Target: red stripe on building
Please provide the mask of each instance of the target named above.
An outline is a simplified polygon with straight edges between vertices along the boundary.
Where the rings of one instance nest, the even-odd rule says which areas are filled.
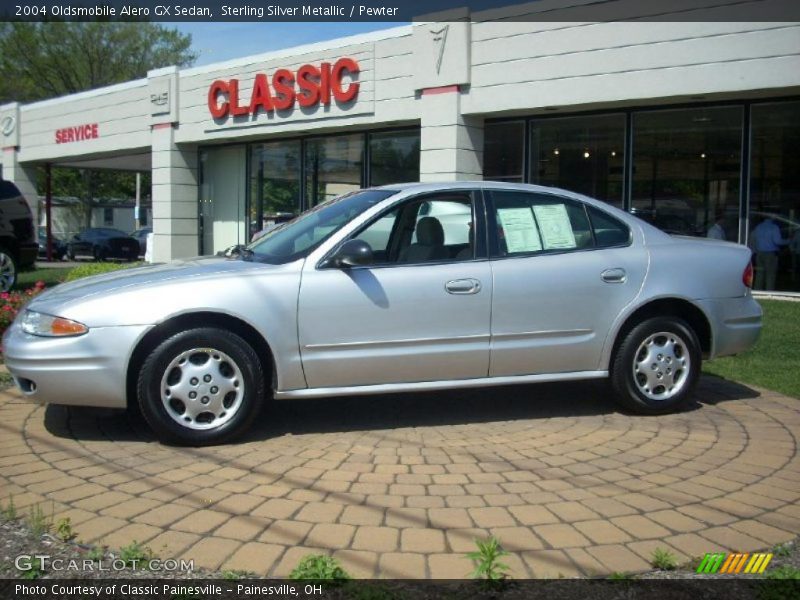
[[[455,93],[459,91],[459,85],[448,85],[450,86],[445,86],[429,88],[422,89],[422,95],[431,95],[449,93]]]

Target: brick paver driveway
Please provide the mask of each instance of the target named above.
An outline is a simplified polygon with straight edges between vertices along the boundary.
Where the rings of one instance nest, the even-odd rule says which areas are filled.
[[[29,405],[14,390],[0,395],[0,485],[4,502],[11,493],[18,508],[52,501],[56,514],[69,516],[80,539],[119,547],[138,539],[162,557],[192,557],[198,565],[285,576],[307,552],[331,552],[356,576],[411,577],[464,577],[471,569],[463,554],[473,548],[473,539],[495,535],[512,554],[508,561],[516,577],[572,576],[647,569],[652,549],[661,546],[684,558],[715,550],[756,550],[789,540],[800,531],[800,459],[796,446],[800,423],[800,401],[705,377],[698,391],[699,404],[681,414],[663,417],[635,417],[617,412],[600,383],[545,385],[463,392],[274,403],[248,439],[235,445],[202,449],[169,448],[155,442],[139,419],[119,412]]]

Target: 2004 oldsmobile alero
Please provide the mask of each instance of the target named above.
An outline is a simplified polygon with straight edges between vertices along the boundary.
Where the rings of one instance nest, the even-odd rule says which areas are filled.
[[[677,410],[689,399],[703,359],[738,353],[753,345],[761,329],[761,309],[750,293],[752,273],[748,248],[715,240],[672,237],[629,214],[592,199],[554,188],[482,182],[385,186],[359,191],[328,201],[262,237],[233,258],[200,258],[144,267],[60,285],[34,299],[4,336],[6,364],[24,394],[33,400],[57,404],[120,407],[136,402],[160,440],[197,445],[227,442],[246,431],[268,398],[303,398],[609,377],[619,403],[637,412],[654,414]]]

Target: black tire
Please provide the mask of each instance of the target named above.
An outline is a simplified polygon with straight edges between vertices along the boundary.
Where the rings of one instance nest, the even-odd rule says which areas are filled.
[[[261,364],[254,350],[243,338],[229,331],[209,327],[187,330],[171,336],[155,348],[142,365],[137,382],[137,397],[143,416],[161,441],[178,445],[201,446],[225,443],[243,434],[256,418],[265,401],[265,384]],[[213,404],[208,404],[209,396],[197,397],[193,400],[192,409],[202,411],[203,407],[195,403],[204,400],[210,410],[198,414],[193,422],[188,407],[175,393],[172,399],[162,400],[162,380],[166,388],[177,370],[180,376],[171,384],[177,387],[184,385],[190,390],[189,384],[197,378],[184,379],[187,371],[195,367],[185,362],[171,368],[171,363],[194,350],[199,352],[190,355],[189,362],[194,364],[193,357],[205,354],[219,362],[218,376],[222,377],[234,373],[227,381],[236,385],[237,391],[229,391],[216,409],[221,411],[219,420],[213,412]],[[202,382],[195,386],[199,394],[213,395],[216,379],[211,379],[204,389]],[[229,409],[223,404],[231,393],[240,394]],[[234,363],[224,375],[220,365],[229,360]],[[210,422],[199,419],[205,414],[213,416]],[[212,425],[216,419],[221,425]],[[236,384],[240,374],[242,382]],[[226,408],[233,414],[225,413]]]
[[[0,292],[6,292],[12,289],[17,282],[18,268],[17,261],[12,253],[3,248],[0,248]]]
[[[107,254],[105,249],[101,247],[96,247],[94,250],[94,259],[99,262],[104,262],[107,258]]]
[[[620,405],[637,413],[653,415],[674,412],[684,407],[690,398],[700,372],[702,357],[699,342],[695,333],[685,321],[676,317],[654,317],[640,323],[627,333],[618,348],[612,362],[610,377],[613,390]]]

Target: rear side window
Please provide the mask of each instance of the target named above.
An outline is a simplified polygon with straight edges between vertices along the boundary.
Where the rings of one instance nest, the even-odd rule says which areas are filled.
[[[627,245],[630,241],[631,234],[629,229],[625,224],[608,214],[594,207],[587,205],[587,209],[591,222],[594,233],[596,247],[603,248],[622,246]]]
[[[561,252],[585,249],[595,247],[590,224],[582,204],[572,200],[544,194],[510,191],[492,191],[491,195],[493,200],[496,231],[496,254],[500,256],[510,256],[542,252]]]

